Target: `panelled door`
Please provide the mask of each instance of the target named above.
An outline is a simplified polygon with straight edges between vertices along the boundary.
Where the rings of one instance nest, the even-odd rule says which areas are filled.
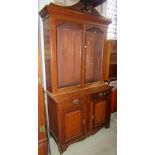
[[[58,79],[58,88],[61,88],[71,86],[80,85],[81,83],[81,62],[82,44],[82,30],[83,30],[81,25],[75,23],[65,22],[59,22],[61,23],[57,24],[57,57]]]
[[[107,94],[105,94],[105,97],[103,92],[100,93],[98,93],[98,97],[95,97],[93,100],[93,129],[95,129],[101,126],[105,123],[107,122],[108,116],[109,107],[108,100],[109,102]]]
[[[67,102],[64,102],[64,107],[67,107],[63,109],[62,116],[62,123],[63,143],[65,143],[76,140],[76,139],[81,137],[85,135],[85,103],[85,99],[74,99],[76,100],[71,100]]]
[[[104,30],[97,27],[92,27],[94,26],[87,28],[85,32],[86,32],[85,37],[85,71],[85,75],[84,79],[85,83],[100,81],[102,80],[103,69],[104,69],[103,63],[104,49],[104,45],[105,35]]]

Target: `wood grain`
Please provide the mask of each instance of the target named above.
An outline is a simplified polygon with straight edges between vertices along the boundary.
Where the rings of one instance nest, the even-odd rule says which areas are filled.
[[[92,6],[87,8],[90,10],[81,11],[81,5],[75,5],[71,7],[67,7],[57,6],[51,3],[51,4],[44,7],[40,12],[40,16],[42,17],[44,25],[44,39],[45,57],[46,79],[47,90],[45,92],[48,96],[48,107],[49,113],[50,131],[55,140],[58,145],[59,151],[61,153],[65,151],[69,145],[85,138],[93,134],[103,127],[108,128],[110,123],[110,92],[112,88],[111,86],[105,85],[104,80],[105,80],[106,64],[107,55],[106,44],[107,41],[106,36],[108,25],[111,21],[106,18],[101,16]]]
[[[41,69],[41,64],[40,47],[40,37],[38,40],[38,155],[48,155],[48,149],[47,149],[48,147],[46,133],[45,114],[44,111],[44,106],[43,91],[42,86]]]

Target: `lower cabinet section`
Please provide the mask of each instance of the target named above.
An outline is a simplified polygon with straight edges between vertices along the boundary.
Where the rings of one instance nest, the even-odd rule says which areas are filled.
[[[50,128],[51,134],[54,138],[58,145],[60,153],[64,152],[70,144],[71,144],[78,141],[83,139],[95,133],[104,126],[108,129],[110,122],[110,92],[111,94],[110,87],[108,90],[100,92],[90,94],[82,95],[82,97],[79,95],[73,95],[71,94],[67,96],[69,97],[59,96],[61,100],[55,100],[51,97],[48,97],[49,111]]]

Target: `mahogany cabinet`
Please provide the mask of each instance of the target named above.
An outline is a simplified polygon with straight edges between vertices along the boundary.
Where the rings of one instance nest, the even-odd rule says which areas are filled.
[[[93,6],[87,6],[86,9],[81,2],[72,6],[66,7],[58,6],[52,3],[46,6],[39,12],[43,20],[44,44],[46,79],[46,91],[48,98],[49,122],[51,135],[53,136],[58,145],[60,153],[61,152],[65,151],[70,144],[83,139],[95,133],[103,127],[108,128],[110,123],[110,96],[112,87],[105,84],[106,68],[107,68],[106,60],[107,56],[106,43],[107,28],[111,21],[98,13]]]

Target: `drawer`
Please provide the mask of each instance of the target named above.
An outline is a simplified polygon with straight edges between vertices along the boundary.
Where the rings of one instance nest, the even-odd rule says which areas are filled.
[[[100,92],[93,94],[92,93],[92,97],[96,99],[104,98],[104,97],[108,96],[110,91],[108,90]]]
[[[67,100],[66,100],[63,102],[62,102],[59,104],[62,110],[63,109],[64,110],[72,108],[76,108],[84,106],[88,99],[87,97],[74,97],[76,98],[71,98]]]

